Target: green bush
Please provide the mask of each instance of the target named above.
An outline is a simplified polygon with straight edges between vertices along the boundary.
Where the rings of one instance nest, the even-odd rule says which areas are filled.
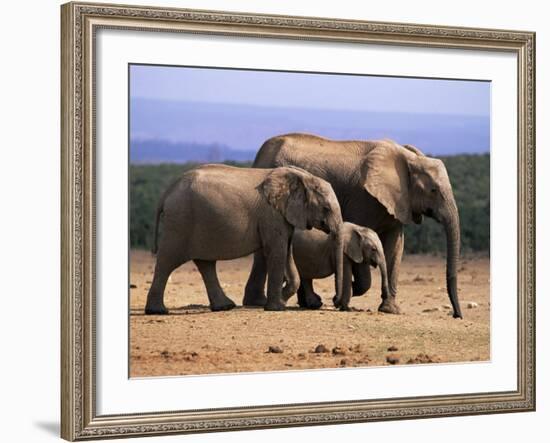
[[[443,157],[453,188],[460,215],[462,251],[467,252],[489,252],[490,244],[490,158],[488,153],[484,155],[462,155]],[[132,248],[151,248],[153,241],[155,212],[159,198],[167,187],[183,173],[196,165],[192,163],[182,164],[130,165],[130,244]],[[432,220],[425,217],[422,225],[408,225],[405,229],[405,247],[407,253],[437,253],[446,251],[445,234],[441,226]],[[249,167],[250,163],[225,162],[236,166]]]

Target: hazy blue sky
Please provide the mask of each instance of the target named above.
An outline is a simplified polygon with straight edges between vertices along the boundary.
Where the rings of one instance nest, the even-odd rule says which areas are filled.
[[[451,80],[280,72],[132,65],[130,71],[131,138],[165,140],[176,142],[217,143],[239,150],[257,150],[265,139],[278,134],[297,131],[312,132],[332,138],[392,138],[401,143],[419,144],[429,152],[439,154],[463,152],[488,152],[490,143],[490,82]]]
[[[383,112],[444,113],[489,116],[489,91],[490,83],[477,81],[438,80],[395,77],[384,77],[349,75],[336,75],[301,73],[232,70],[132,65],[131,97],[187,101],[195,101],[217,103],[232,103],[267,106],[378,111]]]

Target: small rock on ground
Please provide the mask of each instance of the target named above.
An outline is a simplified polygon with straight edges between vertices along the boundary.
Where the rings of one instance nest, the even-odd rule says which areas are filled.
[[[317,345],[314,351],[316,353],[328,353],[329,351],[327,347],[322,344],[318,344],[320,345]]]
[[[438,307],[436,307],[432,308],[425,309],[421,312],[426,313],[438,312],[442,310]]]
[[[268,351],[266,352],[271,353],[283,353],[283,350],[278,346],[269,346]]]
[[[407,364],[419,364],[432,363],[436,363],[440,361],[441,360],[437,357],[422,353],[418,353],[416,357],[412,358],[407,361]]]
[[[344,349],[338,346],[332,349],[332,354],[335,355],[345,355],[346,353]]]
[[[400,360],[399,356],[395,355],[390,355],[386,356],[386,362],[392,365],[398,364]]]

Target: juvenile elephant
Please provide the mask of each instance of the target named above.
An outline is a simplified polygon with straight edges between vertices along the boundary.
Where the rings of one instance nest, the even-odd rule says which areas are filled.
[[[204,165],[187,172],[166,191],[159,204],[156,216],[154,252],[158,252],[153,281],[147,297],[145,314],[168,314],[163,299],[166,282],[172,271],[189,260],[193,260],[203,279],[212,311],[230,310],[236,305],[225,294],[219,283],[216,272],[216,261],[239,258],[260,250],[267,263],[268,282],[266,310],[283,310],[285,306],[282,299],[282,285],[286,267],[287,273],[292,273],[293,261],[289,253],[291,237],[295,228],[304,229],[318,228],[326,232],[338,232],[342,221],[338,201],[329,183],[301,169],[293,167],[284,167],[273,169],[260,169],[242,168],[220,165]],[[286,290],[291,292],[296,290],[297,277],[289,279]],[[163,218],[163,232],[157,249],[158,230],[161,214]]]
[[[343,254],[343,269],[341,299],[337,294],[333,299],[334,305],[341,310],[349,310],[349,304],[352,293],[352,263],[362,263],[367,266],[380,267],[382,299],[388,298],[389,293],[386,263],[381,242],[378,236],[373,230],[350,223],[345,221],[341,226],[339,236],[335,233],[328,234],[316,229],[307,231],[301,230],[295,230],[292,241],[294,259],[301,282],[298,292],[298,301],[300,306],[314,309],[322,306],[321,297],[314,292],[312,283],[313,279],[328,277],[336,272],[336,262],[339,256]]]
[[[424,215],[433,218],[444,226],[447,242],[447,265],[446,272],[447,290],[455,318],[462,318],[457,289],[457,268],[460,246],[460,230],[459,215],[450,181],[445,166],[441,160],[428,157],[415,147],[408,145],[400,145],[390,140],[374,141],[351,140],[347,141],[336,141],[308,134],[288,134],[271,138],[264,143],[255,158],[254,168],[267,168],[294,165],[330,182],[339,200],[344,220],[373,229],[380,236],[387,264],[390,294],[379,307],[379,311],[390,313],[400,313],[396,297],[399,270],[404,246],[403,225],[410,223],[421,223]],[[262,305],[265,301],[264,289],[265,281],[265,263],[261,255],[256,254],[251,274],[246,286],[243,305]],[[368,266],[361,264],[353,264],[354,295],[360,295],[368,289]]]

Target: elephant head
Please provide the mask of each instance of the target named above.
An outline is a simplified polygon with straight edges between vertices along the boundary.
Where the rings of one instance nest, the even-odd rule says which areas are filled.
[[[342,225],[341,232],[343,248],[341,252],[354,263],[365,263],[375,268],[379,266],[381,275],[381,280],[382,298],[388,297],[389,292],[389,288],[386,262],[383,247],[379,237],[376,232],[368,228],[346,222]],[[346,309],[349,302],[349,298],[342,303],[338,297],[333,299],[335,306]]]
[[[338,248],[342,248],[341,226],[343,222],[339,203],[331,185],[325,180],[315,176],[300,168],[291,166],[275,168],[263,182],[260,186],[261,191],[268,203],[284,216],[288,223],[299,229],[307,229],[316,228],[328,233],[333,233],[337,236]],[[336,263],[337,279],[337,294],[342,293],[343,257],[341,253]]]
[[[330,184],[324,180],[296,167],[280,167],[273,170],[261,185],[261,191],[268,203],[284,216],[288,223],[299,229],[310,229],[314,227],[327,233],[338,232],[342,222],[342,218],[339,203]]]
[[[457,289],[457,269],[460,247],[460,229],[459,216],[450,181],[445,166],[441,160],[427,157],[418,149],[409,145],[401,146],[390,141],[377,144],[367,155],[362,168],[365,179],[365,188],[398,220],[404,224],[413,222],[420,224],[424,215],[430,217],[443,225],[447,240],[447,270],[446,275],[448,296],[452,304],[455,318],[462,318]]]
[[[389,292],[386,262],[383,247],[379,237],[376,232],[368,228],[345,222],[343,230],[344,245],[343,252],[349,259],[356,263],[366,263],[375,268],[380,267],[382,282],[382,293],[385,297]]]

